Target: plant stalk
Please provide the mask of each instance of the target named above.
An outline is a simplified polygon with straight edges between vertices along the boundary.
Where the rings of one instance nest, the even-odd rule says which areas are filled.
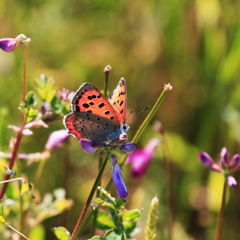
[[[79,230],[83,221],[85,215],[93,197],[96,190],[98,186],[100,180],[105,168],[109,158],[110,152],[108,151],[105,158],[101,168],[95,181],[90,193],[84,206],[82,210],[76,225],[71,236],[70,240],[75,240],[77,236]]]
[[[9,162],[9,169],[13,170],[12,169],[14,165],[17,154],[22,136],[23,136],[22,133],[24,126],[25,121],[25,117],[24,113],[21,113],[21,117],[20,128],[16,138],[16,140],[13,148],[12,155]],[[22,102],[25,103],[26,93],[27,77],[26,79],[27,73],[27,60],[28,48],[28,44],[25,44],[24,47],[24,56],[23,73],[23,77],[22,96]],[[7,181],[3,186],[0,193],[0,199],[2,199],[5,193],[8,183]],[[10,175],[6,175],[4,181],[5,179],[5,181],[10,179]]]
[[[222,200],[220,209],[218,217],[217,225],[216,236],[215,240],[220,240],[221,238],[222,233],[223,221],[224,220],[223,217],[226,200],[227,190],[227,180],[225,180],[223,188]]]

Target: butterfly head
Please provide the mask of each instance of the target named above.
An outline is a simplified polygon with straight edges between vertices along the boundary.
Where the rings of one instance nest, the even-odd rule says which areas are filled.
[[[123,125],[122,123],[121,129],[122,129],[124,133],[126,133],[130,127],[128,124],[124,123]]]

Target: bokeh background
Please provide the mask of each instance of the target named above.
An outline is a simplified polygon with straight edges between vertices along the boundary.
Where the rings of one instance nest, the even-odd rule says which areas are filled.
[[[33,41],[29,44],[28,67],[28,90],[35,90],[34,79],[43,73],[55,80],[56,89],[66,88],[74,92],[83,82],[90,82],[102,90],[104,77],[103,68],[109,63],[112,67],[108,89],[112,91],[121,77],[126,78],[128,91],[128,109],[137,112],[148,106],[153,106],[165,83],[170,83],[174,89],[167,94],[154,119],[161,121],[164,127],[173,163],[173,173],[175,208],[175,239],[213,239],[217,215],[220,205],[223,182],[223,178],[220,174],[208,171],[198,162],[197,155],[199,151],[206,151],[218,162],[221,147],[226,146],[232,155],[239,152],[240,130],[240,77],[240,1],[231,0],[221,1],[217,0],[127,1],[94,0],[90,1],[54,0],[28,0],[17,1],[0,0],[0,38],[15,37],[22,32]],[[86,154],[80,148],[77,140],[71,137],[67,149],[57,149],[52,152],[51,157],[45,164],[37,191],[41,197],[55,189],[65,187],[64,159],[67,153],[69,162],[69,190],[68,197],[74,200],[74,206],[69,210],[66,226],[71,233],[97,173],[97,156]],[[129,190],[128,209],[145,208],[137,225],[143,230],[135,237],[139,240],[143,239],[143,233],[150,201],[156,195],[160,197],[158,231],[156,239],[166,239],[166,222],[167,208],[165,163],[162,157],[161,145],[157,151],[145,177],[140,180],[131,178],[129,166],[124,167],[124,178]],[[23,68],[23,46],[10,53],[0,52],[0,111],[6,115],[7,124],[19,125],[20,113],[17,108],[21,100],[21,92]],[[240,199],[239,187],[229,190],[225,216],[223,239],[239,239],[240,211],[239,205]],[[48,129],[36,129],[33,136],[24,137],[19,152],[30,153],[42,151],[51,131],[63,128],[62,120],[50,125]],[[60,217],[56,216],[48,219],[41,223],[44,239],[55,239],[50,229],[59,225]],[[153,130],[153,120],[145,131],[138,143],[138,147],[142,147],[153,137],[161,137]],[[130,140],[147,114],[145,111],[133,120],[129,132]],[[9,151],[8,142],[13,134],[11,129],[1,133],[1,151]],[[29,165],[23,161],[23,171],[31,182],[39,163]],[[86,239],[91,236],[89,224],[81,239]],[[106,171],[104,175],[105,183],[111,177],[111,173]],[[236,172],[233,176],[240,182],[240,175]]]

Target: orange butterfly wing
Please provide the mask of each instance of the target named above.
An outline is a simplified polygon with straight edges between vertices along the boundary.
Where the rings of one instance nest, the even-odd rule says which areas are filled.
[[[98,89],[91,84],[89,83],[85,83],[77,90],[72,100],[72,112],[89,112],[94,114],[108,119],[113,122],[116,126],[120,126],[120,122],[119,117],[116,111],[113,107],[102,94]]]
[[[110,104],[112,105],[118,114],[118,117],[120,121],[120,124],[125,124],[126,122],[126,116],[127,100],[126,83],[125,79],[123,78],[121,78],[116,88],[113,92],[109,99]]]

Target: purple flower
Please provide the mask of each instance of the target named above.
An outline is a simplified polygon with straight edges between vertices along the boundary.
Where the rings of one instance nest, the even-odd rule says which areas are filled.
[[[97,152],[99,148],[106,147],[109,145],[106,143],[95,143],[89,140],[85,139],[80,139],[80,144],[83,150],[87,153],[95,153]]]
[[[229,168],[230,168],[232,172],[236,171],[240,169],[240,154],[235,154],[231,159],[229,163]]]
[[[229,153],[226,148],[227,147],[223,147],[220,154],[220,166],[221,164],[222,168],[227,169],[229,167],[229,163],[230,157]]]
[[[120,167],[117,161],[117,157],[116,156],[112,154],[110,157],[112,165],[112,176],[113,182],[116,188],[116,191],[119,197],[122,198],[126,198],[126,197],[128,194],[128,192],[122,177],[122,175]]]
[[[138,178],[142,178],[145,174],[150,163],[153,157],[155,149],[159,145],[160,141],[157,139],[153,139],[148,142],[148,144],[142,149],[135,150],[132,154],[131,153],[127,159],[126,163],[130,163],[132,166],[131,171],[131,175],[134,177]]]
[[[45,146],[45,147],[47,150],[51,150],[59,146],[66,140],[69,135],[68,136],[68,131],[65,129],[61,129],[63,130],[58,130],[51,133]]]
[[[19,35],[14,39],[12,38],[6,38],[0,39],[0,47],[3,51],[8,52],[10,52],[14,50],[18,47],[23,43],[23,44],[27,44],[26,43],[31,41],[31,39],[26,37],[25,35],[21,34]]]
[[[119,151],[123,151],[121,152],[125,154],[130,154],[135,150],[136,146],[136,144],[131,142],[129,143],[125,143],[121,145],[118,145],[114,146],[115,148],[121,150]]]
[[[198,154],[198,158],[203,165],[212,170],[220,172],[224,175],[227,181],[229,186],[234,187],[236,187],[237,183],[234,177],[230,176],[229,174],[230,170],[232,172],[236,171],[240,169],[240,154],[235,154],[231,159],[229,152],[228,152],[226,147],[223,147],[220,154],[220,163],[221,167],[214,163],[213,159],[205,152],[201,152]]]
[[[201,152],[198,154],[198,158],[204,166],[212,170],[216,171],[221,172],[221,169],[213,160],[206,152]]]

